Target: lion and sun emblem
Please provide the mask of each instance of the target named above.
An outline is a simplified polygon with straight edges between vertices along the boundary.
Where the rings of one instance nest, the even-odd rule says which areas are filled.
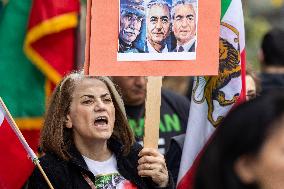
[[[220,27],[225,27],[225,33],[222,37],[222,33],[219,42],[219,71],[218,76],[203,76],[197,77],[193,90],[193,94],[192,98],[195,103],[200,104],[206,102],[208,106],[208,113],[207,117],[209,122],[215,127],[219,125],[221,121],[224,117],[224,115],[215,115],[215,119],[214,116],[215,110],[217,105],[222,108],[228,107],[233,105],[238,99],[240,94],[237,92],[238,90],[230,92],[229,97],[225,95],[228,95],[224,91],[227,85],[235,79],[241,77],[240,52],[240,43],[239,34],[238,30],[229,24],[222,22]],[[228,36],[235,36],[232,38],[228,38]]]

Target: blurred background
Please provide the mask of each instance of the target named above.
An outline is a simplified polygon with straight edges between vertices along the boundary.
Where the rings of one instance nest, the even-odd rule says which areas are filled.
[[[31,145],[35,149],[37,145],[39,133],[42,123],[47,99],[57,82],[67,73],[74,69],[78,69],[82,68],[84,60],[85,38],[85,30],[86,0],[58,0],[54,1],[24,0],[0,0],[0,95],[4,100],[19,126]],[[261,39],[265,32],[274,27],[284,28],[284,0],[242,0],[243,6],[246,36],[247,65],[251,65],[255,71],[259,71],[260,67],[257,57]],[[165,77],[163,86],[184,95],[188,92],[189,77]],[[54,15],[58,16],[57,25],[51,28],[45,27],[55,20],[48,20]],[[60,11],[53,12],[53,6],[60,6]],[[66,17],[60,17],[63,13],[67,13]],[[54,50],[49,49],[53,44]],[[43,25],[37,24],[46,21]],[[63,21],[68,17],[68,22]],[[47,65],[51,64],[52,68]]]
[[[259,64],[257,59],[257,55],[259,48],[262,36],[270,29],[275,27],[284,29],[284,0],[242,0],[243,6],[244,16],[246,35],[246,42],[247,60],[247,64],[252,64],[253,68],[259,70]]]

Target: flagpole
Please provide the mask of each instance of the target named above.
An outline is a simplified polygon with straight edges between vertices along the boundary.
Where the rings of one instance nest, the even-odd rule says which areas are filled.
[[[16,123],[12,117],[9,111],[3,101],[1,97],[0,98],[0,103],[2,108],[3,106],[5,113],[6,113],[8,117],[8,121],[13,130],[20,141],[24,148],[27,152],[30,157],[35,165],[37,165],[37,166],[42,174],[47,183],[50,188],[50,189],[54,189],[54,188],[43,170],[39,162],[38,158],[31,148],[29,146],[21,132]]]
[[[84,72],[87,76],[89,74],[90,58],[90,43],[91,27],[91,14],[92,0],[87,0],[87,4],[86,21],[86,33],[85,50],[85,59],[84,68]]]
[[[41,166],[38,159],[34,162],[36,164],[43,176],[47,183],[50,188],[50,189],[54,189],[54,188],[48,178]]]

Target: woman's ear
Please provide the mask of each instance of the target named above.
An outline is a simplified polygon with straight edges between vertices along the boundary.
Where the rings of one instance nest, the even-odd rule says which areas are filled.
[[[242,155],[244,156],[239,157],[235,163],[234,166],[234,171],[235,171],[237,175],[243,183],[247,184],[251,184],[255,182],[256,180],[256,169],[255,171],[256,165],[256,160],[252,156],[246,155]]]
[[[70,115],[67,115],[66,118],[66,128],[72,128],[72,123]]]

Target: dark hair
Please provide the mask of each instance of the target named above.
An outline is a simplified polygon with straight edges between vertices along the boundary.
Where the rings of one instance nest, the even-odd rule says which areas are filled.
[[[276,66],[284,66],[284,30],[278,29],[274,29],[265,34],[265,35],[263,38],[261,46],[263,52],[264,60],[264,65],[271,66],[271,65]]]
[[[116,90],[114,85],[112,81],[107,77],[95,76],[87,76],[80,73],[71,73],[64,78],[58,85],[52,95],[48,109],[45,118],[44,124],[41,135],[41,141],[40,141],[43,152],[50,152],[54,153],[58,156],[67,161],[70,157],[68,151],[71,145],[74,145],[72,129],[66,128],[67,116],[69,114],[72,97],[75,87],[79,80],[91,78],[97,79],[103,82],[107,87],[110,92],[113,102],[115,109],[115,120],[113,132],[111,138],[118,140],[123,144],[123,151],[125,155],[129,153],[131,146],[134,142],[134,137],[127,120],[125,111],[122,99]]]
[[[279,124],[274,124],[281,119],[284,114],[284,93],[280,94],[273,94],[257,97],[257,98],[240,105],[230,112],[216,131],[215,134],[206,148],[201,158],[197,169],[194,186],[194,189],[256,189],[258,188],[256,184],[246,184],[241,181],[234,170],[234,166],[237,159],[241,156],[248,155],[253,157],[257,155],[267,138],[275,128],[282,126]]]

